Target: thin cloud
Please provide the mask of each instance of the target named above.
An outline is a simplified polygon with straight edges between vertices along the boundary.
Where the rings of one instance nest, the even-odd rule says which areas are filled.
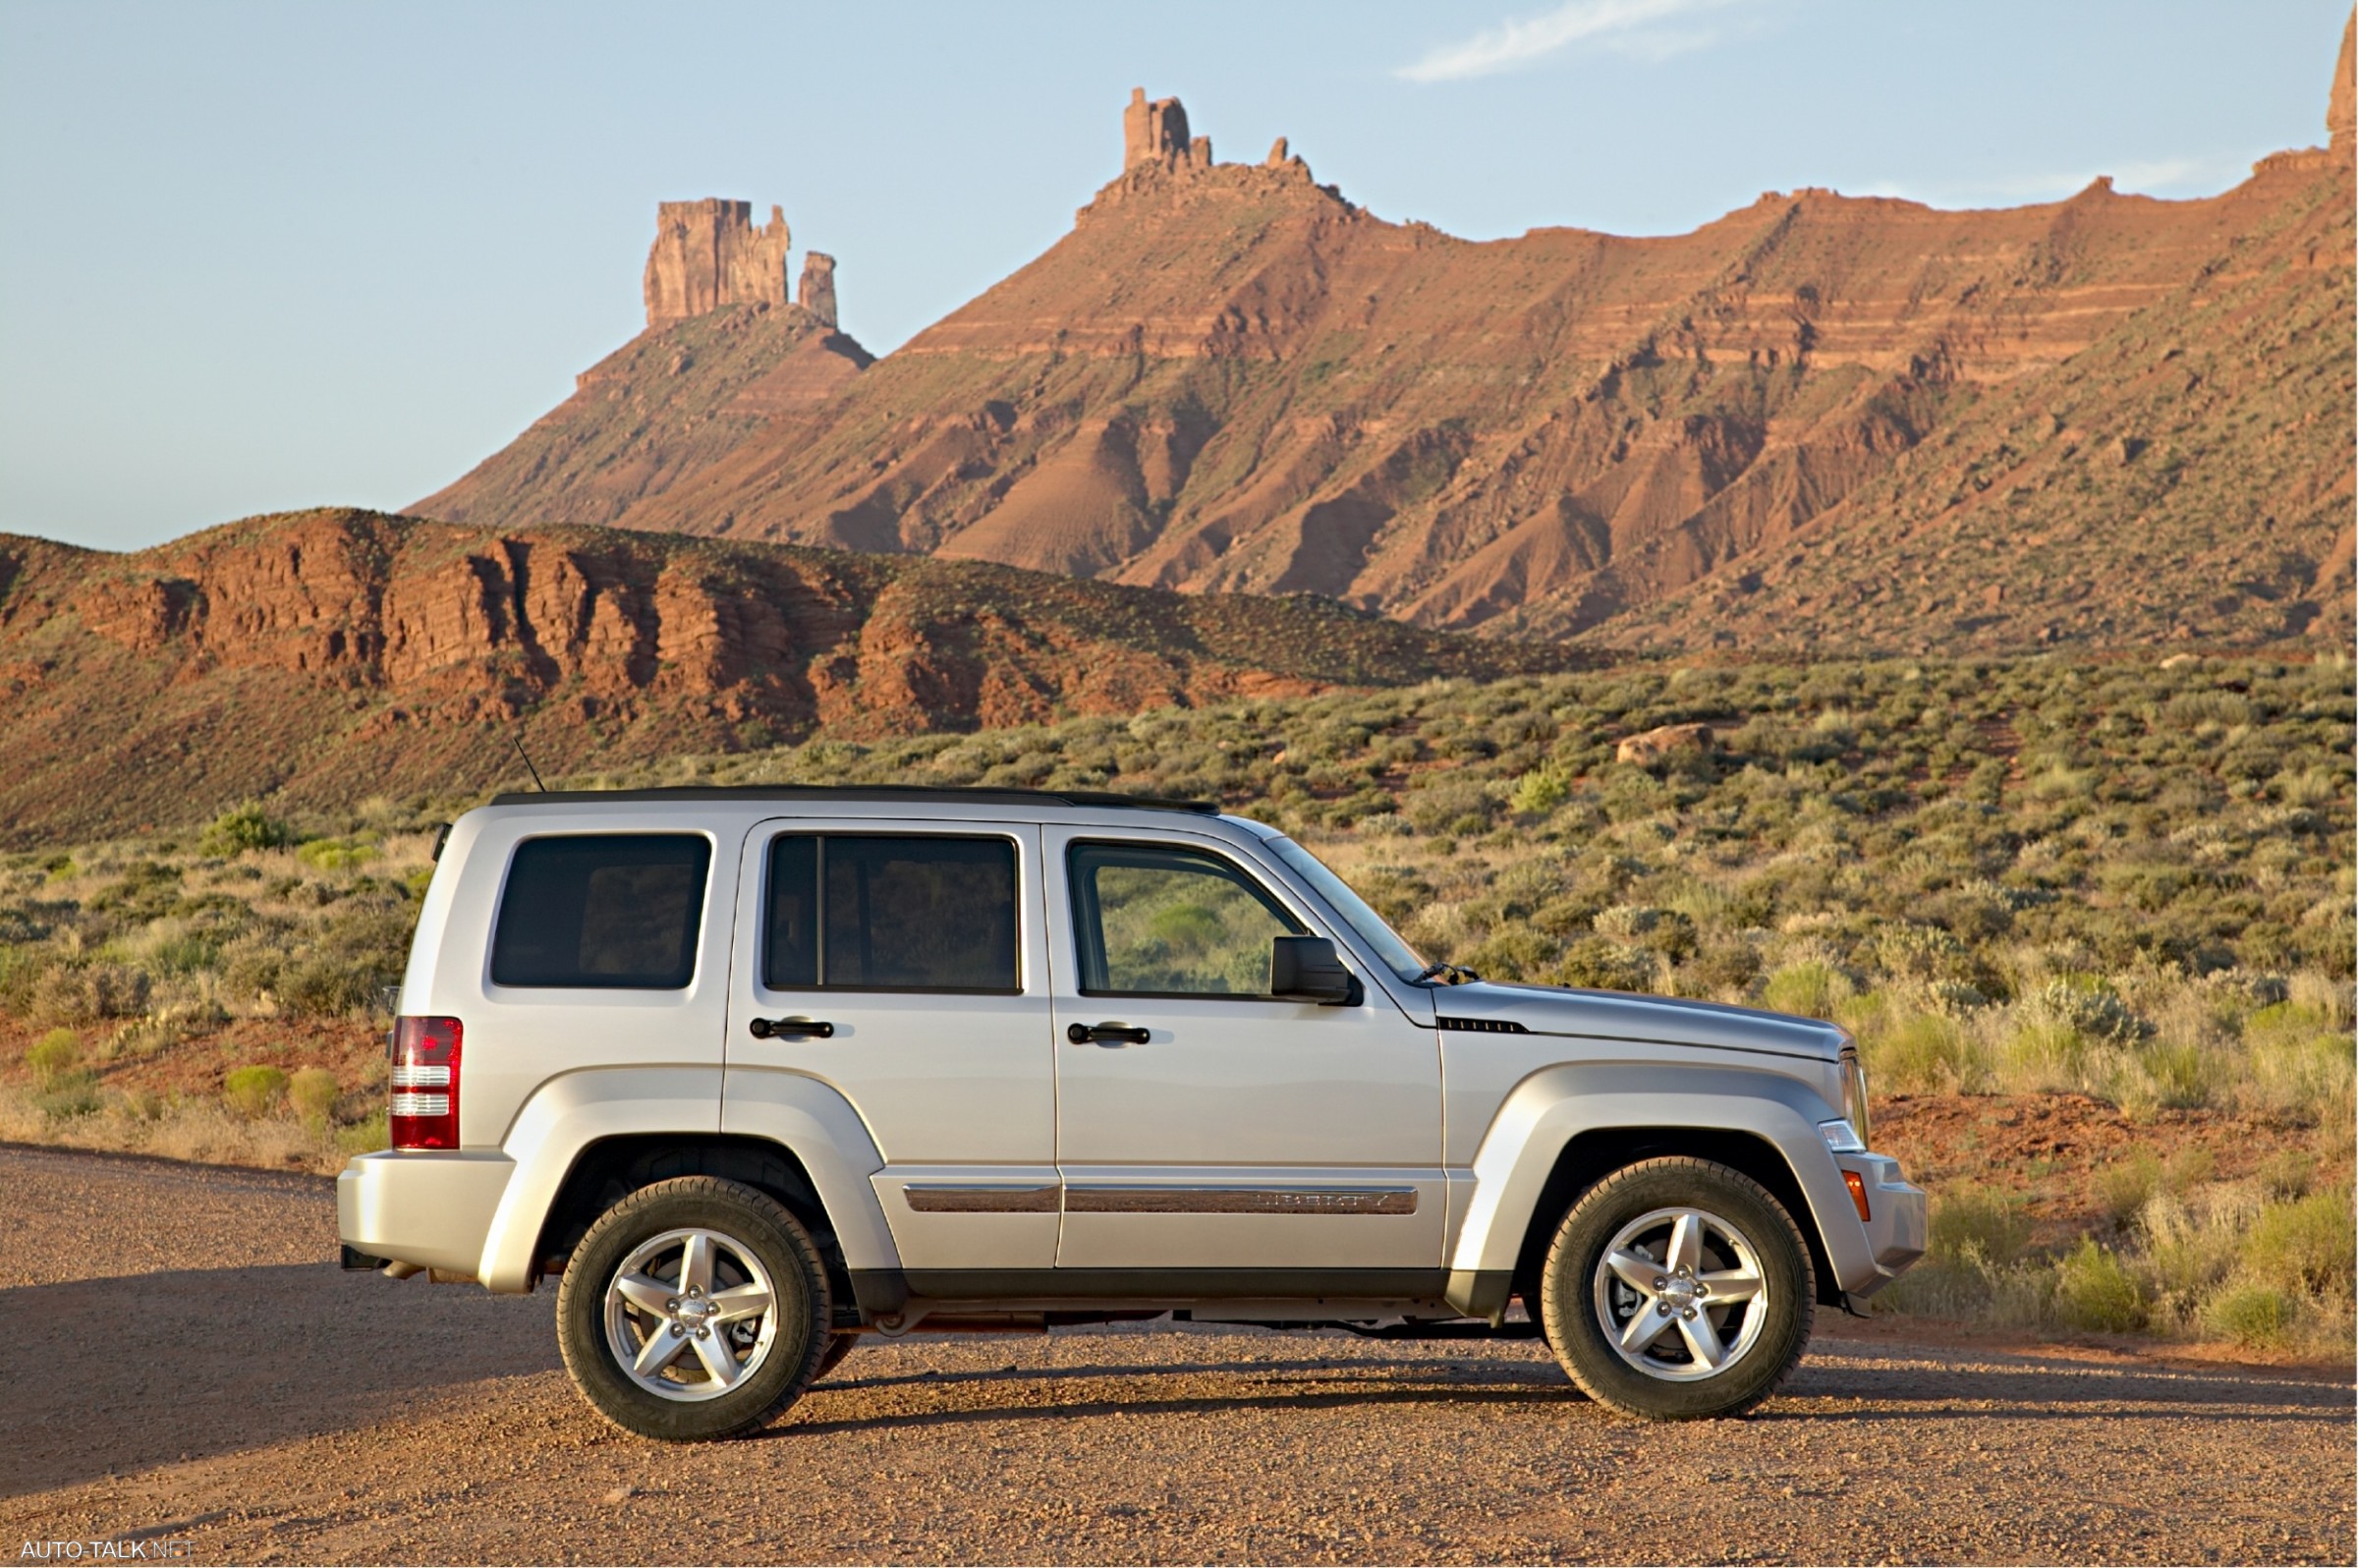
[[[1716,40],[1716,29],[1691,27],[1671,28],[1658,26],[1670,19],[1727,4],[1730,0],[1568,0],[1554,10],[1537,17],[1509,21],[1458,42],[1438,47],[1394,74],[1403,79],[1423,83],[1463,80],[1523,68],[1566,48],[1585,43],[1656,60],[1704,47]]]

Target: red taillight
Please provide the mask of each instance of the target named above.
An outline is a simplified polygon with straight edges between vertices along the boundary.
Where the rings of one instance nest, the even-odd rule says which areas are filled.
[[[463,1027],[457,1018],[406,1016],[396,1019],[393,1035],[389,1119],[390,1145],[395,1149],[454,1149],[459,1148],[459,1088]]]

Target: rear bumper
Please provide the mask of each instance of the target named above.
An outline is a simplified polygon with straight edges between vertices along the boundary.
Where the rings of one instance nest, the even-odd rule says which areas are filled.
[[[1838,1155],[1836,1162],[1844,1171],[1860,1175],[1868,1202],[1868,1217],[1863,1221],[1875,1266],[1874,1276],[1846,1286],[1849,1296],[1862,1300],[1878,1293],[1920,1258],[1926,1249],[1928,1226],[1927,1193],[1904,1180],[1897,1159],[1872,1153]]]
[[[466,1275],[477,1275],[494,1215],[515,1167],[506,1155],[492,1152],[384,1151],[355,1157],[337,1179],[339,1237],[346,1253]]]

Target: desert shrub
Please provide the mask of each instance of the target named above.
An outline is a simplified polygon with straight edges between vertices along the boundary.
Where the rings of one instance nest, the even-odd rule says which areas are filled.
[[[1978,1086],[1986,1075],[1982,1055],[1969,1035],[1955,1020],[1929,1012],[1903,1011],[1896,1018],[1884,1017],[1859,1033],[1861,1052],[1874,1084],[1885,1092],[1936,1092]]]
[[[280,848],[292,842],[292,834],[286,823],[265,813],[259,802],[249,801],[222,812],[204,829],[199,839],[200,852],[211,857],[228,859],[250,851]]]
[[[2120,1257],[2092,1238],[2085,1238],[2056,1264],[2055,1306],[2058,1314],[2069,1326],[2100,1331],[2131,1332],[2145,1325],[2148,1307],[2139,1281]]]
[[[378,847],[366,837],[357,835],[350,837],[334,837],[311,840],[299,846],[296,853],[299,860],[320,870],[329,871],[354,869],[376,859],[379,853]]]
[[[82,1067],[80,1040],[73,1031],[60,1028],[47,1033],[28,1050],[25,1060],[36,1090],[44,1092],[53,1090]]]
[[[2288,1203],[2306,1196],[2310,1191],[2317,1165],[2316,1154],[2302,1148],[2282,1148],[2264,1161],[2256,1176],[2263,1196],[2274,1202]]]
[[[90,1116],[101,1108],[102,1099],[93,1077],[85,1072],[68,1075],[54,1087],[33,1095],[33,1105],[46,1120],[66,1122]]]
[[[290,1104],[306,1123],[316,1128],[324,1128],[331,1119],[340,1092],[334,1072],[318,1067],[306,1067],[295,1072],[287,1082],[286,1092]]]
[[[1526,772],[1516,780],[1508,802],[1510,811],[1522,815],[1543,816],[1551,812],[1570,797],[1570,785],[1561,772],[1551,768],[1538,768]]]
[[[144,971],[118,964],[60,961],[49,966],[34,981],[30,998],[32,1015],[39,1021],[80,1026],[104,1019],[137,1016],[146,1009],[152,982]]]
[[[1463,962],[1488,979],[1515,981],[1537,980],[1555,957],[1559,944],[1528,926],[1517,925],[1493,933],[1471,950]]]
[[[1682,912],[1647,905],[1614,905],[1599,912],[1591,923],[1600,935],[1627,944],[1647,947],[1678,959],[1695,950],[1696,923]]]
[[[2031,1234],[2020,1201],[2000,1193],[1973,1186],[1937,1192],[1932,1200],[1927,1251],[1933,1258],[1953,1260],[1975,1258],[1999,1268],[2017,1261]]]
[[[2347,1193],[2320,1192],[2287,1204],[2271,1204],[2264,1208],[2252,1230],[2245,1253],[2246,1270],[2257,1280],[2294,1294],[2332,1295],[2346,1299],[2352,1294],[2354,1275],[2358,1275],[2358,1228]]]
[[[1488,830],[1498,804],[1479,781],[1453,778],[1409,791],[1400,809],[1412,825],[1424,834],[1478,833]]]
[[[339,1152],[348,1155],[378,1151],[389,1148],[389,1117],[385,1107],[380,1106],[361,1122],[336,1130],[335,1141]]]
[[[2201,1315],[2202,1324],[2211,1331],[2241,1346],[2254,1349],[2273,1349],[2284,1344],[2299,1315],[2299,1306],[2294,1299],[2275,1287],[2263,1284],[2244,1284],[2223,1290],[2208,1302]]]
[[[1548,983],[1580,987],[1647,993],[1653,989],[1656,967],[1651,956],[1601,936],[1592,936],[1568,944]]]
[[[1764,1004],[1771,1009],[1821,1019],[1831,1019],[1837,1004],[1849,998],[1853,991],[1847,977],[1831,964],[1815,960],[1807,960],[1784,966],[1769,977],[1763,993]]]
[[[2163,1186],[2164,1174],[2162,1162],[2150,1149],[2136,1148],[2099,1167],[2095,1185],[2101,1208],[2114,1225],[2124,1224],[2139,1212]]]
[[[2046,1018],[2087,1039],[2115,1043],[2126,1043],[2145,1038],[2153,1033],[2152,1026],[2136,1016],[2108,986],[2058,980],[2050,982],[2036,996],[2035,1007]]]
[[[273,1065],[250,1065],[231,1070],[224,1076],[222,1097],[231,1109],[250,1119],[259,1118],[270,1113],[286,1094],[290,1079],[285,1071]]]
[[[1745,990],[1758,976],[1762,966],[1760,954],[1751,944],[1740,939],[1724,939],[1704,944],[1679,970],[1681,980],[1708,995]]]

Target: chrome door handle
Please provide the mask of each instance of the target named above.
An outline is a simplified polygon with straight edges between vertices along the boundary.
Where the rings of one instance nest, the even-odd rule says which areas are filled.
[[[1090,1044],[1149,1043],[1151,1036],[1147,1028],[1127,1026],[1117,1022],[1102,1022],[1092,1026],[1075,1022],[1068,1026],[1066,1038],[1075,1044]]]
[[[798,1016],[774,1020],[755,1016],[749,1023],[749,1033],[756,1038],[793,1039],[810,1037],[831,1038],[836,1031],[832,1022],[812,1020]]]

